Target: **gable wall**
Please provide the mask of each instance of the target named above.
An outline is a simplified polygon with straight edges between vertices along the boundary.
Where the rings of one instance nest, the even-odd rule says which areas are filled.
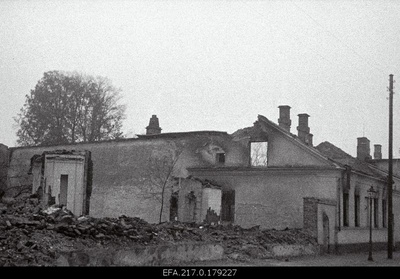
[[[300,146],[292,141],[282,134],[277,132],[269,134],[268,149],[268,166],[273,167],[300,166],[328,166],[329,163],[320,158],[316,157],[316,155],[311,154],[310,151]]]

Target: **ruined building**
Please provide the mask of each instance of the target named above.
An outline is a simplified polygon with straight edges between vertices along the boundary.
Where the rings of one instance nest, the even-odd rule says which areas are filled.
[[[260,114],[252,125],[230,134],[219,131],[194,131],[175,133],[163,133],[156,115],[152,116],[144,134],[134,138],[53,146],[11,147],[0,146],[1,158],[8,163],[1,171],[7,173],[6,186],[10,188],[25,185],[40,196],[44,206],[54,203],[66,205],[75,215],[89,214],[95,217],[116,217],[123,215],[139,217],[149,222],[176,220],[187,222],[233,223],[245,227],[259,226],[263,228],[303,228],[318,238],[318,242],[327,250],[356,247],[367,244],[369,239],[369,199],[368,190],[371,186],[377,191],[373,198],[373,213],[374,242],[384,245],[387,235],[387,160],[382,159],[380,145],[375,145],[374,158],[370,155],[370,141],[364,137],[357,139],[357,157],[353,157],[329,142],[323,142],[315,147],[308,120],[310,116],[306,112],[298,115],[297,135],[291,133],[290,105],[279,106],[278,125]],[[396,172],[393,199],[395,221],[400,212],[400,193],[397,187],[400,179]],[[400,222],[395,222],[395,243],[400,240]]]

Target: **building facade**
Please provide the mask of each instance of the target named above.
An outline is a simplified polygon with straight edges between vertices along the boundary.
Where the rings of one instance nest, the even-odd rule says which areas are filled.
[[[55,146],[46,146],[3,148],[2,157],[7,157],[7,188],[27,185],[33,193],[39,193],[45,205],[52,203],[64,204],[77,215],[89,214],[95,217],[116,217],[123,215],[139,217],[149,222],[159,222],[176,220],[186,222],[232,223],[247,228],[257,226],[263,229],[303,228],[316,237],[321,245],[328,251],[344,246],[351,247],[368,243],[370,213],[374,235],[374,242],[385,243],[387,236],[387,172],[376,149],[373,160],[370,155],[369,140],[363,137],[357,140],[357,157],[353,157],[326,141],[313,147],[313,136],[308,125],[309,114],[298,114],[297,136],[291,133],[290,106],[279,106],[278,125],[260,114],[252,126],[241,129],[232,134],[216,131],[201,131],[178,133],[161,133],[158,118],[153,115],[147,128],[147,133],[136,138]],[[395,175],[393,202],[395,242],[400,240],[400,222],[396,221],[400,213],[400,194],[397,188],[400,179]],[[376,192],[370,197],[370,188]]]

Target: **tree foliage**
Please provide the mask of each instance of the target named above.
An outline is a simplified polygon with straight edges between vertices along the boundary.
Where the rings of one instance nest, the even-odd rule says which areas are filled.
[[[120,90],[114,87],[108,79],[100,76],[96,77],[74,73],[55,71],[48,71],[38,82],[35,87],[26,98],[25,103],[15,120],[19,128],[17,134],[18,138],[17,143],[22,146],[31,145],[45,145],[95,141],[122,137],[122,121],[125,117],[125,106],[120,104]]]

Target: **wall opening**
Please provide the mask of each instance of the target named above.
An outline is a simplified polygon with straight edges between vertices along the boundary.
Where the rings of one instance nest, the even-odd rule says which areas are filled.
[[[267,154],[268,148],[268,142],[264,141],[265,142],[251,142],[250,145],[250,152],[251,166],[267,166],[268,162],[268,158]]]
[[[225,153],[219,152],[220,153],[216,153],[216,162],[219,164],[224,164],[225,162]]]
[[[382,227],[385,228],[387,227],[386,221],[387,209],[386,204],[386,200],[384,199],[382,199]]]
[[[84,214],[89,215],[90,207],[90,199],[92,190],[93,170],[93,162],[91,158],[91,152],[87,152],[86,157],[87,157],[86,182],[86,188],[85,205],[85,209]]]
[[[55,196],[52,195],[52,186],[50,185],[48,186],[48,190],[47,197],[48,195],[47,202],[48,206],[50,206],[56,204],[56,200]]]
[[[59,204],[62,205],[66,206],[67,205],[68,189],[68,175],[61,175],[60,178],[60,189],[59,200]]]
[[[323,221],[322,223],[323,227],[323,247],[324,253],[330,253],[330,243],[329,226],[329,218],[325,212],[324,212],[322,217]]]
[[[178,215],[178,192],[173,192],[170,199],[170,221],[177,221]]]
[[[378,198],[374,198],[373,201],[373,215],[374,223],[374,227],[377,228],[379,227],[378,216]]]
[[[365,210],[365,214],[366,218],[365,227],[369,227],[370,225],[370,199],[369,197],[365,197],[365,203],[366,205]]]
[[[196,194],[195,196],[194,191],[192,191],[187,195],[188,205],[188,210],[189,222],[195,222],[195,218],[196,202]]]
[[[343,192],[343,226],[347,227],[348,225],[349,227],[349,194],[345,192],[344,194]]]
[[[222,191],[221,204],[221,221],[234,222],[235,201],[235,193],[234,189],[229,191]]]
[[[360,195],[356,194],[354,196],[354,221],[355,227],[359,227],[360,225]]]

